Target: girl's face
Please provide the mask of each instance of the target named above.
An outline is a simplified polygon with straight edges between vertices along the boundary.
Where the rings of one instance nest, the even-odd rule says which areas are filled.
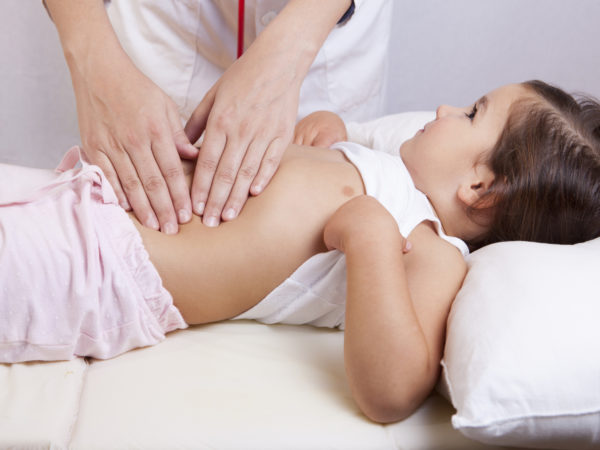
[[[493,148],[498,140],[508,118],[510,105],[529,94],[521,84],[514,84],[502,87],[491,92],[482,97],[473,105],[463,108],[459,108],[443,105],[437,109],[436,119],[430,122],[411,139],[405,142],[400,149],[400,154],[417,188],[427,195],[441,192],[454,193],[459,185],[464,181],[466,175],[477,171],[482,164],[485,153]]]

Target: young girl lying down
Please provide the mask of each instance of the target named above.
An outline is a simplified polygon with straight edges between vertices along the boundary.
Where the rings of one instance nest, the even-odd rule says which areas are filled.
[[[144,227],[120,208],[110,186],[98,168],[83,163],[83,169],[70,169],[78,159],[77,150],[70,150],[62,164],[63,174],[39,188],[1,198],[0,217],[0,355],[3,362],[63,359],[81,355],[107,359],[130,349],[160,342],[166,332],[187,326],[235,318],[255,319],[267,323],[311,324],[345,329],[345,360],[348,379],[357,404],[369,418],[382,422],[396,421],[410,414],[430,392],[438,376],[449,309],[466,273],[465,255],[472,249],[502,240],[524,240],[570,244],[600,236],[600,106],[589,99],[579,103],[561,91],[538,81],[500,87],[466,108],[438,107],[436,118],[400,147],[401,158],[342,141],[329,149],[291,145],[275,177],[263,194],[250,200],[238,218],[214,228],[204,227],[197,216],[173,237]],[[405,238],[412,244],[406,252]]]

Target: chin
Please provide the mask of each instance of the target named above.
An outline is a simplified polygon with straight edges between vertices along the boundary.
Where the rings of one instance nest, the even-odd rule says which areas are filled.
[[[404,160],[404,156],[406,153],[408,148],[409,148],[414,137],[403,142],[399,148],[398,151],[399,156]]]

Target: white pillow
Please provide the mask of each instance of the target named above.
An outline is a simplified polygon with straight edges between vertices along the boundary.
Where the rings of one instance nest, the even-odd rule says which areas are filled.
[[[351,122],[346,124],[348,140],[374,149],[383,151],[395,155],[399,155],[399,148],[404,141],[413,137],[417,131],[423,127],[426,123],[435,119],[436,113],[432,111],[419,111],[415,112],[406,112],[385,116],[363,123]]]
[[[559,449],[600,448],[600,294],[598,282],[600,277],[600,238],[572,246],[563,246],[522,242],[507,242],[495,244],[476,251],[468,259],[469,271],[451,310],[448,322],[442,381],[457,412],[452,418],[453,426],[469,437],[489,444]]]

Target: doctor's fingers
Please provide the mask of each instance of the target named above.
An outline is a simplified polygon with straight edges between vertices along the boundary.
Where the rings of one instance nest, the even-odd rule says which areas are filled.
[[[246,152],[241,152],[233,146],[226,148],[224,155],[215,174],[204,213],[203,223],[210,226],[217,226],[221,217],[228,221],[234,219],[238,215],[248,198],[249,192],[253,195],[259,195],[270,181],[280,163],[283,152],[287,146],[281,138],[276,138],[265,148],[265,142],[254,141]],[[240,169],[240,159],[244,159]],[[231,166],[236,168],[231,170]]]
[[[224,207],[222,216],[223,220],[230,221],[238,216],[249,196],[250,190],[250,186],[255,179],[261,164],[261,160],[264,154],[264,150],[267,146],[265,141],[255,139],[250,145],[244,157],[239,170],[233,187]]]
[[[117,168],[123,186],[129,197],[129,191],[146,196],[159,223],[161,231],[167,234],[175,234],[178,230],[178,220],[175,212],[181,213],[181,222],[187,222],[191,216],[191,207],[182,166],[170,133],[166,130],[161,130],[161,132],[154,135],[154,140],[144,145],[128,148],[127,153],[135,169],[136,175],[124,180]],[[140,211],[136,210],[136,204],[132,202],[132,206],[137,217],[146,217],[148,212],[145,208]],[[189,217],[185,212],[189,211]]]
[[[191,200],[188,185],[187,185],[180,156],[181,152],[177,150],[177,145],[172,139],[178,137],[166,134],[160,139],[158,139],[152,143],[152,149],[155,160],[166,183],[170,197],[169,201],[162,206],[166,209],[173,208],[177,217],[172,224],[171,228],[177,231],[178,228],[177,223],[186,223],[191,220],[192,214]],[[159,219],[161,226],[167,223],[160,220],[160,215]],[[191,146],[185,138],[186,143],[184,147]],[[186,137],[182,134],[179,134],[179,138]]]
[[[101,150],[92,150],[84,148],[84,152],[90,163],[97,165],[101,168],[116,194],[120,204],[125,210],[132,210],[131,204],[135,205],[134,213],[140,222],[147,227],[157,230],[159,229],[159,223],[151,208],[147,198],[142,190],[133,188],[132,184],[139,183],[136,172],[128,156],[124,150],[112,151],[112,159],[108,157],[107,151]],[[123,185],[121,179],[125,181]]]
[[[204,224],[208,226],[217,226],[220,222],[224,206],[239,175],[239,169],[247,151],[247,143],[241,143],[234,138],[221,135],[217,138],[213,138],[214,135],[207,132],[198,160],[192,188],[192,197],[195,205],[200,204],[205,206],[196,207],[197,211],[202,210]]]
[[[290,133],[275,137],[270,143],[261,161],[259,170],[250,189],[250,193],[253,195],[259,195],[263,191],[270,181],[277,169],[281,161],[283,154],[291,142],[291,131]]]
[[[193,177],[191,189],[191,194],[193,211],[199,216],[203,216],[206,211],[206,204],[213,180],[225,145],[227,140],[225,134],[221,133],[213,133],[207,132],[201,145]]]

